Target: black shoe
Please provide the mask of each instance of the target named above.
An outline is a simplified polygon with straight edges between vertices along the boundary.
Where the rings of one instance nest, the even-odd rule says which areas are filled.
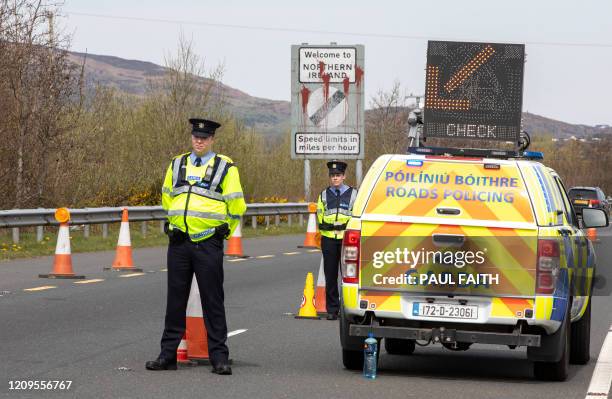
[[[327,316],[327,320],[338,320],[338,314],[336,313],[329,313]]]
[[[176,360],[169,360],[161,358],[159,358],[153,361],[147,361],[145,365],[145,366],[147,370],[177,370],[177,364]]]
[[[216,374],[223,375],[232,375],[232,371],[231,367],[227,364],[220,364],[213,367],[211,371],[211,372]]]

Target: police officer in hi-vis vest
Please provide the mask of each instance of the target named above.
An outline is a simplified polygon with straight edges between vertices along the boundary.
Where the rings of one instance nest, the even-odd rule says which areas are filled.
[[[150,370],[176,370],[176,352],[186,328],[186,309],[194,272],[199,287],[208,341],[209,355],[214,373],[226,375],[233,373],[229,364],[229,352],[226,344],[227,334],[223,284],[223,241],[229,237],[238,225],[246,208],[237,168],[229,157],[211,152],[215,131],[221,124],[203,119],[189,119],[192,126],[192,152],[174,157],[166,172],[162,190],[162,205],[168,216],[167,231],[169,242],[167,257],[168,271],[168,285],[165,327],[161,341],[161,352],[156,360],[147,362],[145,367]]]
[[[327,320],[334,320],[338,318],[339,307],[338,276],[342,242],[344,231],[352,215],[353,204],[357,195],[357,189],[344,184],[347,163],[335,160],[327,163],[329,169],[330,185],[318,196],[317,211],[319,229],[321,233],[321,245],[324,261],[324,269],[326,284],[326,294]]]

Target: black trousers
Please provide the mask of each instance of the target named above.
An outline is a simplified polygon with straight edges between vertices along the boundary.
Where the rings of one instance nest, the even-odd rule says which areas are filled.
[[[188,240],[169,243],[167,256],[168,272],[168,288],[165,327],[161,341],[161,352],[160,357],[167,359],[175,359],[177,350],[186,328],[186,310],[193,276],[195,272],[201,299],[205,325],[207,332],[209,356],[212,364],[227,363],[229,356],[228,348],[226,344],[227,334],[223,284],[224,277],[223,268],[223,239],[217,235],[196,244]]]
[[[338,314],[340,305],[339,296],[338,283],[339,265],[341,254],[342,239],[335,239],[322,236],[321,239],[321,246],[324,262],[324,269],[326,284],[326,306],[328,314],[334,313]]]

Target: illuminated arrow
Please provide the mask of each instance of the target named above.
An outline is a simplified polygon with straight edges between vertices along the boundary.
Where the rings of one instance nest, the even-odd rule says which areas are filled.
[[[467,79],[495,53],[495,51],[492,46],[488,45],[451,77],[449,81],[444,85],[445,89],[450,93],[463,83]]]
[[[470,102],[469,100],[444,99],[438,96],[439,74],[439,70],[438,66],[428,65],[427,68],[427,75],[426,98],[425,107],[431,109],[454,110],[469,110]]]

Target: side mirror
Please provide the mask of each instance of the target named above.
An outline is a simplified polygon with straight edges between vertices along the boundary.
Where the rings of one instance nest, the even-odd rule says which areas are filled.
[[[609,222],[607,213],[601,209],[583,208],[582,212],[583,228],[597,228],[604,227],[608,226]]]

